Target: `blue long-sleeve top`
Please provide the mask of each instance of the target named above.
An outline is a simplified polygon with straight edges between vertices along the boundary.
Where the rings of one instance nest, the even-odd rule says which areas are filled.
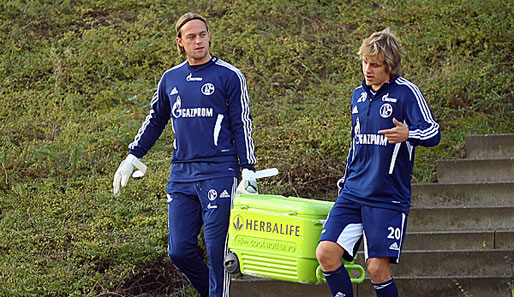
[[[159,82],[158,87],[151,101],[151,110],[129,147],[129,153],[139,158],[143,157],[154,144],[171,118],[174,134],[172,164],[170,174],[170,181],[187,182],[213,178],[231,176],[238,177],[240,167],[254,169],[256,161],[252,136],[252,119],[249,107],[249,99],[245,77],[240,70],[214,56],[205,64],[191,67],[186,61],[166,71]]]
[[[411,188],[411,176],[414,163],[415,146],[420,145],[429,147],[438,145],[441,137],[438,124],[435,120],[422,94],[417,86],[402,77],[396,77],[383,84],[379,90],[375,91],[363,81],[362,85],[354,90],[351,101],[352,123],[352,141],[347,160],[347,165],[344,176],[339,183],[343,185],[340,196],[366,205],[392,209],[408,213],[410,208]],[[409,129],[409,137],[407,141],[395,144],[388,143],[386,136],[377,132],[381,130],[395,128],[393,118],[407,125]]]

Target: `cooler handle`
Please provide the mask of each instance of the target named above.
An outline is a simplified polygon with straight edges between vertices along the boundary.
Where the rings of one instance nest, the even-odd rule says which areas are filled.
[[[361,265],[355,264],[353,264],[353,262],[342,261],[346,263],[344,263],[345,268],[348,272],[352,283],[361,283],[363,282],[365,277],[365,273],[364,269]],[[319,282],[326,282],[325,276],[324,276],[320,266],[319,264],[316,270],[316,275]],[[352,278],[350,273],[354,270],[358,270],[360,274],[358,278]]]

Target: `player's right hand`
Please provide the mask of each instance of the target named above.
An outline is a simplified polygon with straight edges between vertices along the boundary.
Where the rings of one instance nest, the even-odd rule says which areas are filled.
[[[128,182],[130,176],[134,170],[134,166],[136,166],[138,170],[134,173],[133,177],[140,177],[144,175],[146,171],[146,167],[138,158],[131,154],[129,154],[125,160],[121,162],[114,176],[113,185],[113,189],[114,195],[119,196],[121,188],[126,186]]]

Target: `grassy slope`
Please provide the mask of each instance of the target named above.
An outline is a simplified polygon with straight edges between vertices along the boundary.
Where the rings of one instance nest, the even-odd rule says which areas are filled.
[[[95,295],[111,291],[138,294],[126,288],[145,272],[171,277],[162,259],[166,249],[166,207],[164,189],[169,167],[171,132],[167,130],[144,160],[150,170],[143,180],[132,180],[119,198],[111,195],[111,179],[130,142],[148,111],[150,98],[162,73],[182,60],[176,55],[173,30],[175,20],[185,11],[194,10],[208,17],[213,35],[212,52],[240,68],[246,75],[250,91],[259,168],[278,167],[281,175],[260,184],[263,192],[323,199],[336,199],[335,182],[343,172],[349,138],[349,96],[362,79],[356,54],[362,38],[389,25],[398,35],[407,53],[403,66],[405,77],[419,85],[441,126],[443,134],[441,145],[432,149],[418,148],[414,182],[435,182],[435,160],[462,156],[465,134],[513,132],[513,101],[514,8],[511,1],[422,0],[365,2],[359,1],[197,1],[193,8],[185,1],[99,1],[13,1],[0,3],[0,292],[0,296],[44,296]],[[187,286],[180,279],[172,287]]]

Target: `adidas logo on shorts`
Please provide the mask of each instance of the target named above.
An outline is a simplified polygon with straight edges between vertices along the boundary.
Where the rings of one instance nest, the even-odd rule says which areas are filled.
[[[397,243],[395,242],[392,244],[391,244],[389,248],[390,250],[394,250],[399,251],[400,249]]]
[[[226,191],[228,190],[222,190],[224,191],[220,194],[220,198],[230,198],[230,194]]]
[[[334,296],[337,297],[344,297],[347,295],[343,294],[345,293],[339,292]]]

